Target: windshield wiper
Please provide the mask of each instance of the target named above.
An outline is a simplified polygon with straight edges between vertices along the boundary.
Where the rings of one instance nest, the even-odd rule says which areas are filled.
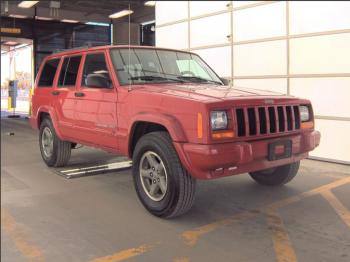
[[[169,78],[158,76],[154,76],[150,75],[148,76],[138,76],[130,77],[129,80],[139,80],[150,81],[154,81],[161,80],[159,81],[166,80],[172,81],[176,82],[180,82],[182,83],[185,81],[180,79]]]
[[[207,79],[195,76],[178,76],[177,78],[179,79],[188,80],[192,82],[208,82],[215,83],[221,85],[222,85],[222,83],[218,81],[212,80]]]

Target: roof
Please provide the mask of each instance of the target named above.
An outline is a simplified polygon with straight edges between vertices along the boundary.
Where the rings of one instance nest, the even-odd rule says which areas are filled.
[[[122,49],[129,48],[150,49],[165,50],[181,52],[188,53],[193,53],[187,51],[174,49],[159,47],[151,46],[127,45],[106,45],[102,46],[98,46],[90,47],[88,46],[70,49],[60,51],[52,54],[46,57],[46,59],[49,59],[66,55],[70,55],[79,53],[87,51],[94,51],[110,49],[115,48],[124,48]]]

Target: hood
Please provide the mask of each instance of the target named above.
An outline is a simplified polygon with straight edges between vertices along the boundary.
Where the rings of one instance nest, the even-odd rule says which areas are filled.
[[[281,96],[286,97],[286,95],[277,92],[255,89],[239,87],[221,86],[217,85],[205,84],[187,84],[150,84],[134,86],[134,88],[137,87],[137,89],[149,92],[153,92],[161,94],[177,96],[195,100],[205,101],[222,100],[229,100],[242,98],[265,97],[272,97]]]

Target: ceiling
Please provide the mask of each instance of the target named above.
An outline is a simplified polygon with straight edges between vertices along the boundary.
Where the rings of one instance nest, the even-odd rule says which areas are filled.
[[[50,1],[41,1],[33,7],[28,9],[20,8],[16,5],[22,1],[1,1],[1,15],[7,16],[12,15],[23,15],[29,17],[33,17],[35,14],[35,7],[37,16],[53,18],[59,20],[66,19],[77,20],[81,22],[98,22],[109,23],[110,19],[107,17],[111,14],[129,8],[135,12],[130,16],[131,22],[140,23],[152,20],[154,20],[154,7],[144,6],[144,0],[135,0],[131,1],[121,0],[62,0],[53,2],[60,2],[60,8],[56,9],[50,8]],[[117,22],[128,21],[128,16],[119,18]]]

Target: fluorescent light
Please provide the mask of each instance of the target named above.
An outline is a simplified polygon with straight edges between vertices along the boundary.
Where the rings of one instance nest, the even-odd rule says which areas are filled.
[[[85,24],[89,25],[102,26],[109,26],[109,24],[107,23],[93,22],[86,22]]]
[[[147,1],[143,4],[146,6],[150,6],[151,7],[155,6],[156,2],[157,1]]]
[[[22,15],[10,14],[9,17],[18,18],[27,18],[27,16]]]
[[[109,18],[113,19],[118,18],[129,15],[133,13],[133,10],[124,10],[117,12],[113,14],[109,15]]]
[[[40,1],[21,1],[18,5],[18,7],[23,8],[30,8],[38,3]]]
[[[70,23],[79,23],[79,21],[75,20],[65,19],[60,20],[61,22]]]
[[[149,21],[141,23],[142,26],[143,24],[143,26],[155,23],[155,20],[151,20],[153,21]]]
[[[36,19],[41,20],[45,20],[50,21],[48,20],[53,20],[53,18],[48,17],[44,17],[36,16]]]

